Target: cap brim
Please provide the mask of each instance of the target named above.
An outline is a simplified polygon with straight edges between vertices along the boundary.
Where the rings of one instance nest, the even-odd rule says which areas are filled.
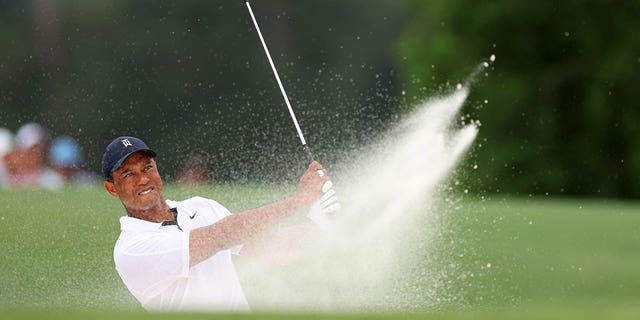
[[[157,156],[156,152],[150,149],[138,149],[140,150],[135,150],[126,154],[117,161],[111,170],[110,174],[118,170],[126,160],[128,157],[137,152],[142,152],[146,153],[150,155],[154,158]]]

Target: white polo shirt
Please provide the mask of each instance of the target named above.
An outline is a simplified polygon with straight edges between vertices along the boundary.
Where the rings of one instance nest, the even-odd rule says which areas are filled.
[[[182,310],[186,311],[245,312],[250,311],[230,255],[239,251],[240,247],[222,251],[189,269],[189,234],[191,230],[212,224],[229,215],[229,211],[215,201],[199,197],[195,197],[179,202],[167,200],[169,207],[177,209],[177,224],[155,223],[126,216],[120,218],[121,232],[114,249],[114,258],[116,269],[129,290],[145,309],[152,311],[171,311]]]

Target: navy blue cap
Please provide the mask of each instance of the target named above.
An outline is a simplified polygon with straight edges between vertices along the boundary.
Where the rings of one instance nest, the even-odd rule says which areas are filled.
[[[113,172],[119,169],[128,157],[134,153],[140,151],[144,152],[155,158],[156,156],[156,152],[152,150],[141,140],[135,137],[129,136],[122,136],[113,140],[107,147],[102,159],[102,172],[105,179],[108,179]]]

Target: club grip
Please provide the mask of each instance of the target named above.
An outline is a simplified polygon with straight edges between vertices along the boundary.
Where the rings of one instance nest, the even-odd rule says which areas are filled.
[[[303,147],[303,149],[307,155],[307,156],[309,163],[313,162],[315,159],[311,151],[310,147],[306,144],[304,144]]]

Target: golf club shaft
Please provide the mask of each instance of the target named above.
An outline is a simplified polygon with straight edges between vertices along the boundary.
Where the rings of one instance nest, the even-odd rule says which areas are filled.
[[[307,144],[300,127],[285,90],[281,81],[274,63],[272,59],[257,22],[248,0],[246,0],[245,3],[253,22],[271,67],[274,75],[278,84],[283,97],[295,126],[296,129],[304,150],[308,157],[310,162],[313,162],[314,158],[308,145]]]

